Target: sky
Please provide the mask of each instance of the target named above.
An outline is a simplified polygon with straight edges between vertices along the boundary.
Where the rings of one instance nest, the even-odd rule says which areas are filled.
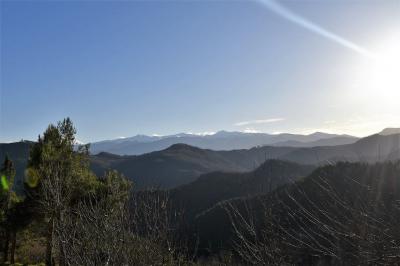
[[[288,1],[270,2],[273,0],[247,1],[106,1],[13,1],[1,0],[0,5],[1,10],[0,142],[9,142],[24,139],[35,140],[49,124],[70,116],[78,130],[77,139],[86,142],[145,134],[165,135],[182,132],[203,133],[221,130],[271,133],[286,132],[307,134],[317,131],[365,136],[379,131],[386,127],[400,127],[400,80],[396,70],[400,46],[400,0],[342,0]]]

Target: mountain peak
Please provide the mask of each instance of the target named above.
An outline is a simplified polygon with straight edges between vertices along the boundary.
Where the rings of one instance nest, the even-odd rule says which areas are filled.
[[[198,148],[187,144],[181,143],[177,143],[172,145],[166,149],[164,149],[170,151],[174,151],[191,150],[201,150]]]
[[[107,152],[101,152],[99,153],[95,156],[107,159],[117,159],[122,157],[119,155],[114,154]]]
[[[234,131],[228,131],[222,130],[217,132],[212,136],[222,137],[229,136],[237,136],[242,135],[247,133]]]
[[[400,134],[400,128],[386,128],[384,129],[380,132],[377,134],[382,135],[387,136],[387,135]]]
[[[330,137],[332,136],[336,136],[335,134],[331,134],[318,131],[316,132],[315,132],[311,134],[308,135],[310,136],[322,138]]]

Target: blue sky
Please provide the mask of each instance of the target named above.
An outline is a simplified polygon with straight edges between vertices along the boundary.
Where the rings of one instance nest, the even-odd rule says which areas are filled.
[[[338,43],[298,25],[256,1],[1,1],[1,71],[0,142],[7,142],[22,139],[35,139],[49,124],[67,116],[71,117],[78,129],[78,139],[85,142],[139,134],[168,134],[180,132],[210,132],[220,130],[309,133],[318,130],[362,136],[376,132],[387,126],[400,126],[400,108],[394,98],[400,95],[395,89],[369,88],[370,59]],[[400,30],[400,1],[333,1],[322,0],[318,1],[281,1],[281,5],[298,15],[368,50],[396,47],[392,37]]]

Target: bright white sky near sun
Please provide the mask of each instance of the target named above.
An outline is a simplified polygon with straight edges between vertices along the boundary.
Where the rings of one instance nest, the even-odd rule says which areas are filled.
[[[143,134],[169,134],[181,132],[214,132],[220,130],[274,133],[278,132],[309,133],[320,131],[364,136],[375,133],[386,127],[400,127],[400,0],[326,1],[259,1],[56,1],[1,1],[1,56],[0,143],[22,139],[35,139],[49,124],[70,115],[78,129],[78,138],[84,142]]]

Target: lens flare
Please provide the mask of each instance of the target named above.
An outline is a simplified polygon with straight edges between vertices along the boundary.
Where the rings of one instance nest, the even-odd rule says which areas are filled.
[[[9,186],[8,181],[5,175],[2,175],[1,178],[1,186],[4,191],[8,191],[9,190]]]
[[[342,37],[303,17],[295,13],[287,8],[276,1],[272,0],[259,0],[258,2],[270,10],[289,21],[290,21],[302,27],[323,37],[333,41],[364,56],[373,58],[376,56],[366,49]]]

